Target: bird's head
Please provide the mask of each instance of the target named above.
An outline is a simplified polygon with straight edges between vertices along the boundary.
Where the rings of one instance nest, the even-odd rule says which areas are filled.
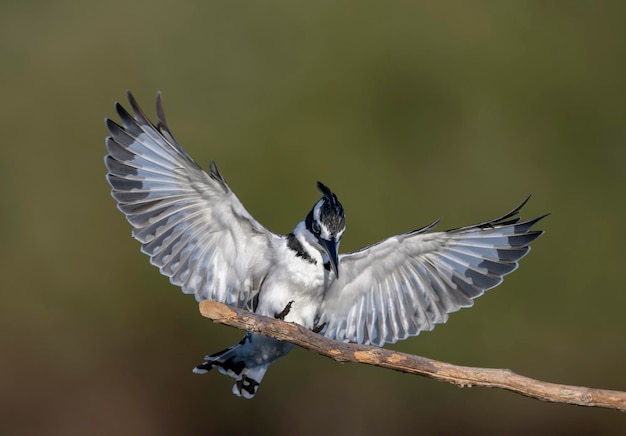
[[[344,209],[334,193],[326,186],[318,181],[317,186],[323,196],[315,205],[305,219],[305,226],[312,236],[313,245],[322,253],[323,257],[327,257],[331,267],[337,278],[339,277],[338,264],[338,249],[342,235],[345,229],[345,218]]]

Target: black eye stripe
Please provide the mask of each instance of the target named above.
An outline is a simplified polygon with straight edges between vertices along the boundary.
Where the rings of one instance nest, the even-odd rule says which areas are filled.
[[[317,221],[313,221],[312,225],[312,229],[314,233],[318,234],[322,231],[321,230],[319,223]]]

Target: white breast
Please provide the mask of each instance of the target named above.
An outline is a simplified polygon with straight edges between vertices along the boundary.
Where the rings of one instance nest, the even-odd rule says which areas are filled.
[[[272,317],[281,312],[289,302],[293,301],[291,309],[286,317],[285,321],[298,323],[308,328],[313,328],[316,315],[321,304],[324,291],[324,269],[321,256],[317,250],[312,247],[306,247],[316,262],[315,264],[295,255],[293,251],[287,248],[286,241],[282,240],[275,248],[274,252],[275,256],[273,266],[262,284],[259,295],[259,300],[256,313]]]

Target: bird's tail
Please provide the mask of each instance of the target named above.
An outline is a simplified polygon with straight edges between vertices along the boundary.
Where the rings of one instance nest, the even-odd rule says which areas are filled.
[[[253,398],[271,362],[260,362],[250,356],[250,351],[247,346],[251,341],[248,333],[240,343],[214,354],[205,357],[205,362],[192,370],[197,374],[204,374],[215,367],[223,374],[227,375],[236,379],[235,383],[232,390],[235,395],[248,399]]]

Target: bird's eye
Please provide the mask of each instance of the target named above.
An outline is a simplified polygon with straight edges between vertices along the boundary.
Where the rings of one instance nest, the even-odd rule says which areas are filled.
[[[315,234],[319,234],[321,231],[319,223],[317,221],[313,221],[312,224],[312,229]]]

